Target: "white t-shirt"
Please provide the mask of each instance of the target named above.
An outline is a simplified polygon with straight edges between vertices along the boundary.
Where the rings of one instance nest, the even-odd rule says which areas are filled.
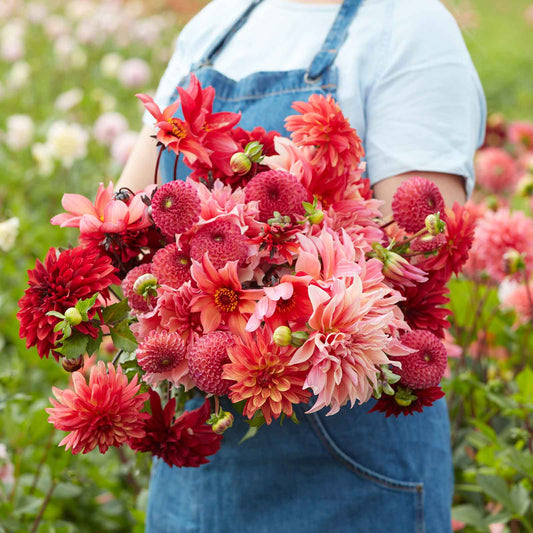
[[[366,151],[367,175],[372,183],[408,171],[430,171],[457,174],[465,177],[468,195],[474,186],[473,155],[483,140],[485,130],[486,106],[482,87],[455,20],[438,0],[364,0],[334,63],[339,71],[337,98],[342,110],[362,139]],[[307,69],[322,45],[341,4],[308,4],[290,0],[264,0],[252,12],[248,20],[216,57],[213,67],[229,78],[238,80],[254,72]],[[249,0],[213,0],[187,24],[178,37],[175,51],[161,80],[154,100],[165,108],[176,85],[190,70],[191,65],[200,59],[218,36],[229,28],[249,4]],[[142,121],[153,126],[153,118],[146,112]]]

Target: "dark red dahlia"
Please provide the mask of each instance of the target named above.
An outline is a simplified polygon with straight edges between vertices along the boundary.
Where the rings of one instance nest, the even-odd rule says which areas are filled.
[[[396,391],[396,395],[389,395],[383,394],[373,407],[369,412],[384,412],[386,417],[393,415],[397,417],[401,414],[406,416],[411,415],[415,412],[422,412],[424,407],[429,407],[436,401],[444,396],[442,389],[438,386],[425,389],[404,389],[400,392],[404,395],[415,397],[408,405],[402,405],[403,401],[397,397],[399,386],[393,385]]]
[[[169,401],[163,410],[159,395],[150,389],[150,403],[152,414],[144,423],[145,437],[141,438],[130,439],[129,444],[132,449],[142,452],[150,452],[154,456],[162,458],[169,466],[186,467],[197,467],[210,461],[206,458],[219,450],[222,436],[215,434],[210,426],[205,423],[210,416],[210,407],[207,399],[201,407],[190,412],[186,412],[174,421],[176,402],[174,398]]]
[[[294,219],[296,215],[303,215],[305,212],[301,202],[308,200],[308,193],[304,186],[298,181],[296,177],[287,171],[275,170],[270,170],[256,175],[246,186],[245,191],[245,202],[255,201],[259,201],[259,221],[266,222],[273,217],[275,211],[279,212],[282,216],[290,216]]]
[[[202,226],[195,235],[192,236],[189,243],[190,247],[190,257],[201,263],[204,253],[208,252],[209,258],[216,269],[221,269],[230,261],[239,261],[239,266],[243,265],[248,256],[248,240],[246,236],[242,234],[240,228],[228,219],[216,219],[216,220]]]
[[[414,233],[425,227],[425,219],[428,215],[436,213],[444,213],[445,204],[438,186],[429,180],[418,176],[415,176],[401,183],[394,194],[391,206],[394,218],[397,224],[408,232]]]
[[[152,262],[152,271],[157,278],[159,283],[175,288],[179,288],[182,284],[191,279],[190,271],[191,263],[190,255],[179,249],[174,242],[161,249],[154,255]]]
[[[26,347],[36,346],[40,357],[48,357],[51,350],[56,360],[61,356],[52,350],[62,334],[53,330],[60,318],[45,315],[50,311],[63,313],[69,308],[75,306],[78,300],[91,298],[95,293],[99,293],[106,299],[110,297],[108,287],[113,284],[120,284],[115,268],[108,256],[101,256],[97,250],[77,247],[62,252],[58,255],[54,248],[50,249],[43,264],[37,259],[35,269],[28,271],[29,279],[29,287],[19,302],[20,310],[17,315],[20,322],[20,338],[26,338]],[[82,322],[74,328],[82,333],[96,337],[97,329],[89,322]],[[92,318],[100,304],[98,300],[88,314]]]

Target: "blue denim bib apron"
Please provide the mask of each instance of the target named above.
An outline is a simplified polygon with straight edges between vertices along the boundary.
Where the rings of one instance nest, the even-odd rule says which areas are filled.
[[[171,468],[158,458],[153,463],[146,526],[147,533],[201,532],[308,533],[340,533],[349,532],[372,533],[447,533],[451,532],[450,511],[453,487],[449,424],[445,400],[438,400],[434,406],[412,416],[386,419],[382,413],[367,413],[375,403],[371,401],[361,406],[345,407],[336,415],[328,417],[322,412],[306,415],[303,405],[295,408],[300,425],[286,420],[282,427],[276,422],[261,428],[256,436],[238,445],[249,426],[239,421],[225,434],[221,448],[209,463],[198,468]],[[241,127],[248,129],[258,126],[284,132],[284,117],[294,113],[290,105],[297,100],[307,100],[312,93],[336,95],[337,71],[333,62],[362,0],[345,0],[323,45],[308,69],[278,72],[259,72],[237,81],[229,79],[211,67],[213,60],[261,0],[254,0],[229,31],[215,42],[193,70],[203,86],[213,85],[216,90],[213,112],[224,111],[242,112]],[[172,180],[175,155],[166,151],[162,157],[161,174],[164,182]],[[186,175],[186,166],[178,170],[180,179]],[[190,401],[190,410],[201,403]],[[177,97],[176,90],[170,101]]]

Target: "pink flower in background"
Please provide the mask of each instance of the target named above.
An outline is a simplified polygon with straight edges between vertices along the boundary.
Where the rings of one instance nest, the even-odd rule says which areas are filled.
[[[14,481],[14,465],[10,460],[7,451],[6,445],[0,442],[0,484],[3,484],[4,488],[13,486]],[[2,487],[0,487],[0,494],[2,494]]]
[[[533,4],[531,4],[525,9],[524,14],[524,18],[526,22],[529,26],[533,26]]]
[[[138,133],[133,131],[127,131],[118,135],[113,141],[111,147],[111,155],[114,161],[123,166],[125,165],[130,155],[134,148],[138,138]]]
[[[479,184],[489,191],[497,194],[512,191],[520,176],[517,170],[517,166],[515,161],[505,150],[495,147],[489,147],[477,152],[475,159],[475,167],[476,177]]]
[[[505,280],[500,284],[498,293],[502,308],[506,309],[510,309],[514,311],[516,315],[517,323],[521,324],[525,324],[533,320],[533,280],[529,280],[529,290],[525,283],[521,283]]]
[[[526,267],[529,272],[533,272],[533,220],[520,211],[510,212],[509,208],[500,208],[496,212],[488,211],[478,222],[475,232],[475,236],[471,250],[472,260],[477,267],[486,271],[495,281],[502,281],[509,274],[505,271],[504,256],[506,252],[514,250],[524,256]],[[516,278],[524,274],[520,272],[511,277]]]
[[[72,375],[73,389],[60,390],[54,386],[52,390],[57,399],[50,398],[53,407],[45,409],[49,416],[48,421],[60,430],[69,432],[58,445],[65,445],[67,450],[72,449],[72,454],[87,453],[98,446],[101,453],[105,453],[110,446],[119,447],[132,438],[142,438],[145,434],[142,424],[143,420],[149,416],[145,413],[141,413],[144,403],[149,398],[147,393],[139,394],[140,385],[136,374],[129,384],[127,376],[123,374],[119,364],[117,371],[111,363],[106,364],[100,360],[98,364],[92,368],[88,384],[80,371]]]
[[[121,134],[125,133],[128,129],[128,123],[125,117],[121,114],[117,112],[108,112],[99,116],[95,122],[93,128],[93,135],[98,142],[104,145],[109,145]]]
[[[126,88],[139,88],[145,86],[150,81],[151,75],[151,69],[147,62],[139,58],[133,58],[124,61],[120,64],[117,75],[119,82]]]
[[[508,141],[513,144],[518,153],[521,153],[526,151],[533,150],[533,125],[531,122],[523,121],[514,121],[509,124],[508,129]]]

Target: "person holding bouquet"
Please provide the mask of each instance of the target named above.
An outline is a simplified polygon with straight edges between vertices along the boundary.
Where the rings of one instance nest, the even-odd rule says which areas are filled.
[[[395,189],[410,176],[423,176],[438,185],[447,205],[464,202],[474,186],[473,156],[484,137],[486,110],[482,88],[455,21],[438,0],[212,0],[180,33],[174,54],[160,82],[154,101],[163,109],[178,97],[177,86],[187,87],[192,72],[204,87],[211,86],[217,91],[212,111],[241,113],[240,127],[251,130],[260,125],[256,140],[267,145],[271,130],[286,134],[284,118],[294,113],[291,105],[314,94],[333,96],[363,141],[368,179],[388,214]],[[157,458],[153,466],[146,528],[148,532],[216,531],[293,532],[450,532],[450,513],[453,484],[448,415],[444,398],[415,416],[389,417],[368,415],[374,401],[355,407],[344,406],[335,416],[327,417],[323,410],[305,415],[306,407],[294,407],[300,423],[273,424],[260,430],[256,436],[239,445],[247,426],[226,433],[220,452],[199,468],[172,468]],[[154,119],[147,112],[142,132],[117,186],[139,191],[151,182],[158,153],[154,139]],[[176,154],[164,151],[159,169],[160,182],[173,180]],[[187,170],[179,162],[178,177],[184,180]]]

